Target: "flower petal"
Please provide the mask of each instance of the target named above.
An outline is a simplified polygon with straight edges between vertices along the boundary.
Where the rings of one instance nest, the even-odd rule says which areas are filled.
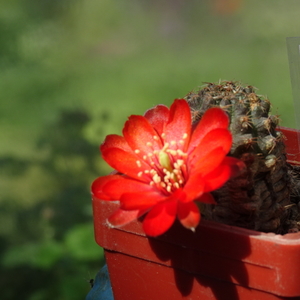
[[[147,210],[138,210],[126,211],[121,209],[117,209],[112,215],[110,215],[107,221],[111,227],[120,227],[129,223],[137,219],[147,212]]]
[[[189,178],[186,183],[183,189],[184,193],[185,192],[186,196],[184,199],[183,197],[179,200],[182,202],[189,202],[194,200],[202,195],[204,191],[204,181],[201,173],[193,173]]]
[[[166,136],[164,141],[170,144],[169,148],[180,149],[185,151],[188,145],[191,132],[191,114],[189,106],[185,99],[176,99],[170,108],[170,113],[168,122],[166,126],[165,131]],[[172,145],[175,140],[177,144]]]
[[[105,149],[114,148],[119,148],[125,151],[130,152],[132,151],[128,144],[123,136],[113,134],[106,136],[105,140],[100,147],[101,152],[107,150]]]
[[[199,173],[203,176],[211,172],[216,168],[222,163],[224,159],[226,154],[221,147],[218,148],[213,150],[207,154],[196,161],[194,159],[194,165],[191,166],[191,173]]]
[[[211,131],[204,136],[200,143],[196,147],[193,151],[189,152],[190,158],[189,156],[189,161],[199,160],[201,157],[205,156],[210,152],[215,149],[221,147],[225,153],[226,154],[229,152],[232,144],[232,136],[230,131],[226,129],[219,128]]]
[[[230,166],[226,165],[220,165],[219,167],[215,169],[215,170],[204,177],[205,185],[205,192],[209,192],[217,189],[224,185],[224,183],[226,183],[230,177],[231,173],[231,169]]]
[[[160,135],[163,133],[164,127],[168,120],[169,116],[169,109],[167,106],[163,105],[158,105],[148,110],[144,115],[145,117],[158,133]]]
[[[108,182],[107,182],[103,188],[103,193],[115,200],[121,200],[121,196],[126,193],[145,193],[153,191],[153,187],[151,186],[147,183],[135,180],[135,179],[128,178],[127,176],[118,176]]]
[[[125,210],[129,210],[144,209],[152,207],[158,203],[166,199],[166,196],[155,191],[151,192],[147,192],[147,193],[143,192],[127,193],[123,194],[121,198],[120,199],[121,204],[121,208]]]
[[[225,184],[230,178],[237,176],[244,172],[246,168],[245,164],[241,160],[231,157],[225,157],[224,160],[220,166],[210,173],[208,174],[204,177],[205,185],[205,192],[209,192],[219,188]]]
[[[106,176],[103,176],[98,178],[92,183],[91,190],[93,196],[98,199],[105,200],[118,200],[118,198],[113,198],[109,195],[106,194],[103,190],[104,186],[108,183],[115,180],[120,177],[123,177],[120,175],[110,175]]]
[[[197,226],[199,223],[201,216],[199,210],[197,206],[194,202],[183,203],[179,202],[178,205],[178,210],[177,214],[178,218],[182,225],[188,229],[194,230]]]
[[[153,152],[155,150],[160,150],[162,147],[162,143],[157,133],[148,120],[143,116],[131,115],[129,119],[125,124],[123,131],[124,137],[133,151],[139,151],[135,153],[140,157],[143,158],[143,156]]]
[[[145,233],[150,236],[156,236],[160,235],[164,233],[171,227],[174,222],[176,217],[177,207],[177,201],[173,194],[169,200],[159,203],[152,208],[148,213],[145,218],[143,222],[143,228]]]
[[[149,182],[150,180],[145,174],[139,175],[138,174],[143,171],[148,169],[151,167],[143,160],[138,158],[134,153],[125,151],[121,149],[117,148],[109,148],[102,151],[102,156],[105,161],[113,168],[122,173],[127,175],[132,178],[146,182]]]
[[[214,198],[211,194],[212,193],[204,193],[201,197],[197,199],[197,201],[208,204],[217,204],[217,203]]]
[[[189,147],[189,151],[191,151],[200,144],[201,140],[204,138],[207,133],[215,129],[220,128],[227,129],[229,124],[229,119],[226,113],[220,108],[212,108],[207,110],[198,124],[192,134],[190,143]]]

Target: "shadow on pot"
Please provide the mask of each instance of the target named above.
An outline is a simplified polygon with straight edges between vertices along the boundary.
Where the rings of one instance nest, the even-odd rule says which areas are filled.
[[[213,293],[216,299],[221,300],[231,299],[232,300],[239,300],[239,295],[237,289],[237,285],[242,286],[247,289],[249,282],[247,267],[244,261],[251,252],[250,244],[248,236],[236,236],[237,233],[231,230],[229,226],[220,231],[217,224],[209,222],[202,222],[195,232],[188,231],[177,223],[166,233],[160,237],[154,239],[149,237],[149,244],[158,259],[173,268],[176,286],[182,296],[190,296],[202,294],[203,295]]]

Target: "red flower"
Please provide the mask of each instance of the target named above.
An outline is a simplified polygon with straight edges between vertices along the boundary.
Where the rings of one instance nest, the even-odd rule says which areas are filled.
[[[226,156],[232,146],[232,136],[228,129],[229,121],[225,112],[219,108],[211,108],[203,116],[196,128],[192,130],[190,109],[185,99],[176,99],[169,110],[165,105],[159,105],[147,111],[144,116],[132,115],[125,124],[123,131],[123,136],[113,135],[108,135],[100,148],[104,160],[119,173],[97,178],[92,185],[92,191],[94,202],[98,199],[107,200],[120,200],[120,208],[107,221],[113,226],[121,226],[147,213],[143,221],[143,229],[148,236],[156,236],[162,234],[170,228],[177,217],[183,226],[194,231],[200,220],[200,213],[195,201],[207,203],[216,203],[210,192],[221,187],[229,178],[241,172],[245,167],[242,161]]]

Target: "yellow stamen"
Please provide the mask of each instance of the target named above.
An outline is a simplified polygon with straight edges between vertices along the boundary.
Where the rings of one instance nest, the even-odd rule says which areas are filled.
[[[161,181],[161,177],[156,174],[152,177],[152,178],[155,183],[160,183]]]

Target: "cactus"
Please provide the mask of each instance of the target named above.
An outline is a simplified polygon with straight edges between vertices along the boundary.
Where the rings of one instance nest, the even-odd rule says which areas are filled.
[[[185,98],[189,104],[192,112],[193,124],[197,123],[208,108],[218,106],[228,113],[230,120],[230,128],[233,138],[233,145],[229,154],[244,161],[248,170],[239,177],[229,181],[221,188],[213,193],[218,205],[205,205],[201,207],[204,218],[227,224],[265,232],[272,232],[279,233],[294,232],[298,230],[297,213],[297,199],[298,190],[292,186],[292,182],[296,182],[299,176],[294,167],[287,163],[283,135],[277,128],[279,117],[270,113],[271,102],[264,97],[256,94],[256,89],[251,86],[242,86],[239,82],[223,81],[216,84],[207,82],[203,88],[196,92],[190,92]]]

